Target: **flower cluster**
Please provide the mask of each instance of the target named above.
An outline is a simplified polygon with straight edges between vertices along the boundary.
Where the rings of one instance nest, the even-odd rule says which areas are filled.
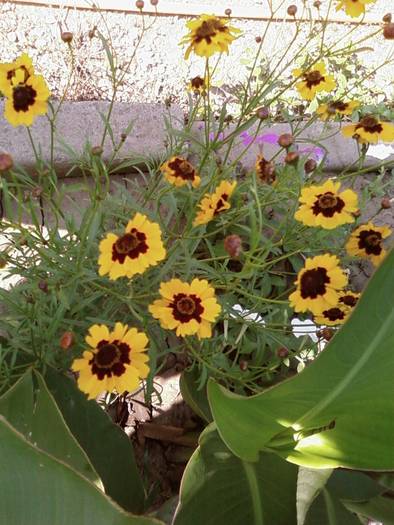
[[[50,95],[50,92],[44,78],[40,75],[35,74],[31,59],[27,54],[23,54],[12,63],[4,63],[0,64],[0,90],[6,97],[4,116],[11,125],[16,126],[23,125],[28,126],[32,125],[36,116],[43,115],[47,112],[47,101]]]

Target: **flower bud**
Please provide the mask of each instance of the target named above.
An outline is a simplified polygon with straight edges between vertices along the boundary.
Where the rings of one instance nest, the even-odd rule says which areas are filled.
[[[257,109],[256,114],[256,115],[259,119],[264,120],[268,118],[270,114],[269,109],[268,107],[261,107]]]
[[[296,152],[292,151],[287,153],[285,159],[284,159],[286,164],[293,164],[297,162],[299,158],[299,154]]]
[[[260,36],[256,36],[255,39],[256,43],[261,43],[262,39]]]
[[[361,216],[361,212],[362,211],[358,210],[354,212],[352,212],[352,215],[356,218],[360,217]]]
[[[390,40],[394,39],[394,23],[387,23],[383,28],[383,34],[385,39],[389,39]]]
[[[290,353],[288,349],[284,347],[281,347],[277,349],[276,353],[278,358],[284,359],[288,357],[289,353]]]
[[[335,333],[335,331],[331,328],[326,327],[321,330],[320,329],[317,333],[317,337],[325,339],[326,341],[330,341],[334,335]]]
[[[151,5],[153,6],[157,6],[159,2],[159,0],[150,0]]]
[[[316,161],[313,159],[309,159],[305,162],[304,167],[305,173],[309,174],[310,173],[311,173],[316,169],[317,165]]]
[[[387,23],[391,23],[392,21],[392,17],[391,13],[388,13],[384,15],[382,19],[383,21],[383,22]]]
[[[89,38],[91,39],[95,37],[96,26],[94,26],[92,30],[91,28],[88,33]]]
[[[121,141],[121,142],[125,142],[127,138],[128,135],[125,133],[121,133],[120,137]]]
[[[0,173],[10,170],[14,164],[14,160],[13,162],[11,155],[7,153],[0,153]]]
[[[315,3],[314,1],[313,6],[317,8],[318,10],[321,6],[321,1],[319,0],[315,0]]]
[[[103,148],[100,146],[95,146],[91,148],[91,154],[95,156],[101,156],[103,152]]]
[[[294,140],[293,136],[292,135],[288,133],[283,133],[285,134],[280,135],[278,139],[278,144],[282,147],[287,148],[291,146],[293,144]]]
[[[38,284],[38,287],[42,292],[47,293],[48,293],[48,283],[44,280],[40,280]]]
[[[137,0],[135,4],[137,9],[138,9],[142,10],[144,7],[144,1],[142,0]]]
[[[248,361],[243,359],[242,358],[239,362],[239,367],[241,371],[246,371],[248,367]]]
[[[73,33],[71,32],[66,31],[61,33],[61,37],[62,41],[68,44],[72,42],[73,38]]]
[[[31,192],[32,197],[37,199],[41,196],[43,192],[43,188],[39,186],[36,186]]]
[[[389,197],[384,197],[381,201],[381,208],[384,209],[390,209],[391,207],[391,202]]]
[[[287,14],[290,16],[295,16],[295,15],[297,12],[297,6],[295,5],[289,5],[287,9]]]
[[[242,251],[242,239],[237,235],[235,234],[227,236],[224,240],[224,248],[231,258],[235,258],[239,256]]]
[[[69,348],[73,345],[74,341],[74,336],[73,332],[69,331],[67,331],[62,334],[62,335],[59,342],[60,347],[65,350]]]
[[[4,257],[0,256],[0,269],[4,269],[7,265],[7,259]]]
[[[225,9],[225,15],[227,16],[231,16],[232,12],[233,11],[229,8]]]

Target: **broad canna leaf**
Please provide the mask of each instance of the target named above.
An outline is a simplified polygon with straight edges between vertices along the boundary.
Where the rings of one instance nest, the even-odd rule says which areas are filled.
[[[247,398],[235,395],[211,380],[208,386],[209,400],[214,418],[221,436],[230,449],[241,458],[247,461],[257,461],[260,450],[273,451],[290,461],[300,465],[319,468],[345,467],[366,470],[394,470],[394,420],[392,416],[394,412],[394,251],[390,252],[373,276],[350,318],[315,361],[300,374],[255,396]]]
[[[1,495],[0,522],[9,525],[85,525],[89,524],[100,525],[164,525],[160,521],[128,514],[115,504],[86,478],[66,464],[43,451],[28,441],[7,422],[4,418],[0,416],[0,477]]]
[[[180,499],[173,525],[286,525],[296,525],[296,495],[297,467],[272,454],[262,453],[256,463],[245,462],[233,455],[220,438],[214,426],[210,424],[200,437],[200,444],[187,465],[181,484]]]

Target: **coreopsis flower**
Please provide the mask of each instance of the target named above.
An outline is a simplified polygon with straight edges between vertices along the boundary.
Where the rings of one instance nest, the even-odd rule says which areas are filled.
[[[236,37],[236,34],[242,31],[229,25],[229,20],[219,18],[213,15],[208,15],[204,14],[194,20],[189,21],[185,24],[190,31],[181,41],[181,44],[189,44],[185,54],[185,59],[187,59],[192,51],[199,56],[209,57],[217,52],[222,53],[224,52],[228,53],[228,47]]]
[[[296,312],[304,312],[310,310],[314,315],[319,315],[324,311],[337,306],[339,298],[339,292],[347,285],[347,277],[339,265],[339,260],[335,255],[325,254],[306,259],[304,268],[299,272],[295,283],[297,288],[289,297],[290,304]]]
[[[342,9],[346,12],[346,14],[354,18],[364,14],[365,12],[365,5],[368,4],[373,3],[377,0],[338,0],[339,3],[337,4],[336,9],[338,11]]]
[[[199,210],[193,223],[194,226],[202,225],[207,223],[214,219],[216,215],[230,208],[231,205],[229,200],[236,186],[236,182],[222,181],[212,194],[206,194],[203,198],[198,206],[200,210]]]
[[[78,382],[79,389],[88,395],[88,399],[92,399],[104,391],[123,393],[135,390],[143,379],[149,375],[148,357],[146,353],[146,347],[148,343],[148,339],[144,333],[117,322],[113,331],[109,331],[108,327],[104,325],[93,325],[89,330],[89,334],[85,339],[90,348],[83,353],[83,358],[75,359],[72,365],[72,370],[79,373]]]
[[[188,84],[188,90],[196,94],[205,94],[207,89],[207,85],[205,79],[199,76],[198,76],[191,78]]]
[[[359,293],[353,292],[349,290],[345,290],[341,292],[340,291],[339,299],[339,303],[341,306],[345,306],[351,308],[349,309],[353,309],[356,305],[361,295],[361,293]]]
[[[34,75],[34,67],[32,63],[32,59],[25,53],[24,53],[12,63],[4,63],[0,64],[0,91],[6,96],[11,96],[13,86],[20,83],[25,83],[30,76]]]
[[[293,75],[297,78],[301,78],[301,80],[295,84],[298,91],[302,97],[307,100],[312,100],[318,92],[324,91],[329,92],[336,88],[336,83],[333,75],[328,75],[326,71],[325,65],[322,61],[314,65],[309,69],[305,71],[299,68],[293,70]]]
[[[142,274],[148,267],[157,265],[167,255],[161,239],[161,231],[159,225],[148,220],[146,216],[139,213],[136,213],[133,219],[128,222],[124,234],[120,237],[112,233],[108,233],[105,239],[100,242],[99,249],[100,253],[98,261],[99,267],[99,274],[102,276],[108,274],[110,279],[114,280],[124,276],[130,278],[136,274]]]
[[[299,199],[300,205],[294,216],[299,221],[308,226],[321,227],[325,229],[333,229],[341,225],[354,222],[355,218],[353,214],[358,211],[358,195],[352,190],[348,189],[340,192],[340,182],[334,182],[331,178],[322,185],[305,187],[301,191],[301,195]]]
[[[314,322],[321,325],[326,325],[331,326],[343,324],[347,318],[350,311],[348,308],[338,305],[323,311],[321,314],[314,316]]]
[[[176,335],[181,336],[193,335],[196,334],[200,338],[209,338],[212,334],[212,323],[214,323],[221,312],[221,308],[217,301],[214,288],[205,280],[195,279],[189,284],[178,279],[173,279],[160,285],[160,294],[162,298],[155,301],[149,307],[149,311],[155,318],[159,320],[162,327],[171,330],[176,330]]]
[[[358,142],[375,144],[379,141],[388,142],[394,141],[394,124],[387,122],[380,121],[375,117],[370,115],[365,117],[356,124],[349,125],[342,128],[342,134],[346,137],[355,138]]]
[[[255,165],[255,170],[257,175],[262,182],[268,184],[274,184],[276,175],[275,170],[275,166],[274,162],[266,160],[262,155],[258,155]]]
[[[172,184],[178,187],[185,186],[189,181],[194,188],[199,187],[201,180],[200,176],[197,173],[194,167],[185,159],[181,157],[177,156],[173,156],[160,167],[161,172],[165,175],[166,180]]]
[[[29,76],[25,82],[21,83],[17,83],[20,76],[20,69],[12,80],[13,85],[9,96],[6,97],[4,116],[9,123],[15,127],[20,125],[31,126],[37,116],[46,114],[47,110],[47,101],[50,95],[50,92],[44,78],[40,75]]]
[[[349,255],[356,256],[369,259],[375,266],[379,265],[386,255],[386,251],[383,246],[383,240],[391,235],[392,231],[388,226],[377,226],[370,222],[368,223],[360,226],[352,232],[348,241],[346,244],[346,250]]]
[[[319,105],[316,112],[319,116],[321,120],[325,121],[331,118],[335,118],[336,116],[351,115],[355,109],[359,107],[360,103],[357,101],[351,101],[345,102],[340,100],[336,100],[328,103]]]

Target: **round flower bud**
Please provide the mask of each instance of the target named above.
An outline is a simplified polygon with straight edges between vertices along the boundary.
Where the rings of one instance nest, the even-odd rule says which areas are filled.
[[[239,367],[241,371],[246,371],[248,367],[248,361],[243,359],[242,358],[239,362]]]
[[[42,292],[47,293],[48,293],[48,283],[44,280],[40,280],[38,284],[38,287]]]
[[[227,16],[231,16],[232,12],[233,11],[229,8],[225,9],[225,15]]]
[[[36,186],[31,192],[32,197],[37,199],[41,196],[43,192],[43,188],[39,186]]]
[[[153,6],[157,6],[159,2],[159,0],[150,0],[151,5]]]
[[[383,22],[387,23],[391,23],[392,21],[392,17],[391,13],[388,13],[384,15],[382,19],[383,21]]]
[[[362,211],[358,210],[354,212],[352,212],[352,215],[356,218],[360,217],[361,216],[361,212]]]
[[[295,16],[295,15],[297,12],[297,6],[295,5],[289,5],[287,9],[287,14],[290,16]]]
[[[91,148],[91,154],[95,156],[101,156],[103,152],[103,148],[100,146],[95,146]]]
[[[277,349],[276,353],[279,358],[284,359],[288,357],[289,353],[290,353],[288,349],[284,347],[281,347]]]
[[[394,23],[387,23],[383,28],[383,34],[385,39],[393,40],[394,38]]]
[[[389,197],[384,197],[381,201],[381,208],[384,209],[390,209],[391,207],[391,202]]]
[[[299,158],[299,154],[296,152],[292,151],[287,153],[285,159],[284,159],[286,164],[292,164],[297,162]]]
[[[317,8],[318,9],[319,9],[321,5],[321,1],[319,0],[315,0],[315,3],[314,1],[313,6]]]
[[[71,347],[74,342],[74,336],[73,332],[69,331],[67,331],[62,334],[62,335],[59,342],[60,347],[65,350]]]
[[[292,135],[288,133],[283,133],[285,134],[280,135],[278,139],[278,144],[282,147],[287,148],[291,146],[293,144],[294,140],[293,136]]]
[[[262,39],[260,36],[256,36],[255,39],[256,43],[261,43]]]
[[[224,240],[224,248],[231,258],[235,258],[239,256],[242,251],[242,239],[237,235],[235,234],[227,236]]]
[[[305,162],[304,167],[305,173],[309,174],[310,173],[314,171],[316,169],[317,165],[316,161],[313,159],[309,159]]]
[[[5,172],[9,170],[13,167],[13,158],[7,153],[0,153],[0,173]]]
[[[144,1],[142,0],[137,0],[135,4],[137,9],[138,9],[142,10],[144,7]]]
[[[89,30],[88,35],[90,39],[94,38],[95,36],[96,27],[93,27],[95,28]]]
[[[270,114],[269,109],[270,108],[265,107],[261,107],[257,109],[256,114],[256,115],[259,119],[264,120],[268,118]]]
[[[317,333],[318,337],[325,339],[326,341],[330,341],[334,335],[335,333],[333,329],[327,327],[320,330]]]
[[[61,33],[61,38],[63,42],[68,43],[68,44],[72,42],[73,38],[73,33],[71,32],[66,31]]]

